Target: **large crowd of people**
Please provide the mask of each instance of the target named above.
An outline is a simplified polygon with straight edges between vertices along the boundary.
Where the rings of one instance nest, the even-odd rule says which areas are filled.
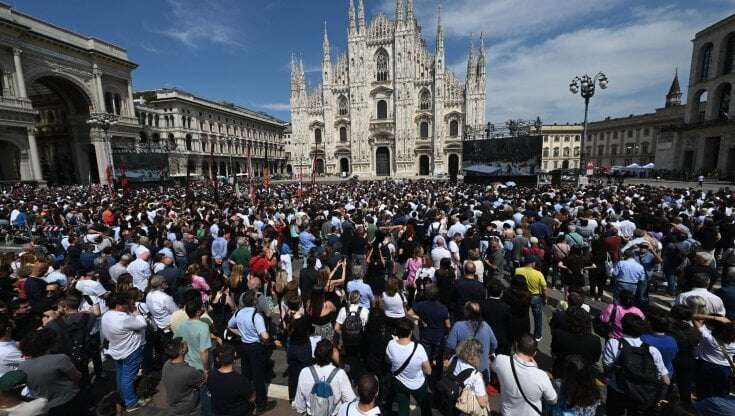
[[[422,415],[613,415],[735,415],[735,197],[730,190],[672,189],[653,185],[524,188],[424,180],[349,181],[332,184],[270,184],[245,195],[228,185],[127,189],[124,193],[102,186],[33,187],[19,184],[0,193],[0,229],[5,245],[23,247],[0,255],[0,415],[70,415],[103,414],[100,384],[114,385],[112,412],[133,414],[149,404],[156,389],[165,391],[165,405],[174,415],[260,415],[277,405],[268,395],[276,355],[285,356],[288,398],[295,413],[308,416],[410,414],[412,401]],[[146,377],[155,377],[157,388],[142,388]]]

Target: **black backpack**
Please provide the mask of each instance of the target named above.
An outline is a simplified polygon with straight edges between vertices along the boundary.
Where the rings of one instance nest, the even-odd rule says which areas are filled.
[[[60,351],[69,357],[76,368],[85,374],[90,357],[89,347],[88,344],[90,336],[90,325],[89,320],[95,318],[90,314],[86,313],[82,313],[82,318],[69,324],[66,323],[62,317],[53,321],[58,325],[61,330],[60,334]]]
[[[443,377],[436,383],[433,394],[436,408],[443,416],[452,416],[458,413],[455,409],[456,404],[464,388],[464,382],[476,371],[472,368],[465,369],[457,375],[453,374],[457,364],[458,358],[454,357],[449,366],[444,373]]]
[[[347,310],[348,311],[347,316],[342,326],[342,341],[344,346],[356,346],[361,344],[363,335],[363,324],[360,316],[363,307],[359,306],[357,311],[349,311],[349,306]]]
[[[644,343],[637,347],[632,346],[622,338],[619,341],[619,354],[614,367],[615,381],[618,388],[636,408],[643,409],[653,406],[657,403],[660,387],[658,372],[649,350],[649,345]]]

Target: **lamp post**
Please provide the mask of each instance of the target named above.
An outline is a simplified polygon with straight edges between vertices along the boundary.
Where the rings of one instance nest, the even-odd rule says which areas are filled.
[[[86,123],[92,127],[100,128],[104,131],[105,150],[109,159],[110,166],[112,173],[112,180],[114,180],[115,174],[115,169],[109,134],[109,130],[113,125],[118,124],[119,116],[111,113],[105,113],[102,112],[98,113],[92,113]]]
[[[608,80],[606,75],[599,71],[593,78],[586,74],[575,77],[570,83],[569,87],[572,94],[580,94],[584,100],[585,104],[585,109],[582,140],[580,152],[582,162],[584,164],[586,155],[584,151],[587,139],[588,119],[588,111],[590,99],[594,96],[596,87],[596,85],[599,85],[601,89],[606,89],[608,85]]]

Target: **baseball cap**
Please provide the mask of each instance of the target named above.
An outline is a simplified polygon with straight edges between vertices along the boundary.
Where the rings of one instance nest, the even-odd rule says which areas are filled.
[[[6,373],[0,377],[0,392],[10,392],[18,389],[26,384],[27,378],[26,373],[20,370],[14,370]]]

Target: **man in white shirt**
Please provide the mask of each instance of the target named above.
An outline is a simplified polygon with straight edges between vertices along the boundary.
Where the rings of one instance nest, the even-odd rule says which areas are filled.
[[[335,366],[332,361],[338,362],[339,358],[339,353],[330,340],[321,340],[316,345],[314,352],[315,365],[302,369],[299,375],[296,395],[292,405],[299,415],[320,416],[311,412],[310,403],[311,390],[317,381],[325,381],[329,383],[333,392],[332,400],[328,414],[332,414],[335,409],[342,404],[349,403],[355,400],[355,395],[351,387],[351,383],[345,371]]]
[[[492,362],[492,369],[498,375],[501,388],[502,414],[517,416],[539,416],[543,401],[552,404],[557,401],[557,394],[548,376],[543,370],[539,369],[534,358],[537,352],[537,341],[529,334],[525,334],[516,343],[516,353],[512,356],[500,355]],[[514,367],[518,382],[514,376]],[[521,389],[526,398],[521,394]]]
[[[726,312],[726,309],[721,298],[708,290],[710,279],[705,273],[696,273],[692,276],[691,281],[695,289],[679,294],[676,299],[675,304],[687,305],[688,298],[696,296],[704,299],[706,314],[713,315],[725,316]]]
[[[378,379],[372,374],[364,374],[357,380],[357,392],[358,400],[350,403],[346,403],[341,406],[337,412],[337,416],[375,416],[380,415],[380,409],[376,403],[380,389]]]
[[[431,250],[432,264],[433,262],[434,267],[439,267],[442,258],[451,258],[451,252],[446,248],[445,241],[443,237],[437,236],[435,239],[435,248]]]
[[[150,256],[150,251],[140,244],[136,250],[136,260],[131,263],[127,268],[128,273],[130,273],[133,278],[133,285],[141,291],[145,291],[149,283],[149,279],[151,275],[151,268],[148,260]]]
[[[109,275],[112,281],[116,283],[119,277],[123,274],[128,273],[127,268],[129,265],[131,260],[131,256],[127,254],[123,254],[118,262],[111,266],[109,270]]]
[[[64,264],[63,260],[58,260],[53,262],[52,266],[52,271],[42,279],[48,284],[56,283],[66,288],[68,284],[68,279],[66,275],[61,270]]]
[[[158,275],[154,275],[151,279],[150,283],[151,287],[151,291],[146,295],[145,303],[152,318],[159,330],[168,331],[172,314],[178,310],[178,308],[173,298],[165,292],[167,285],[165,277]]]
[[[15,342],[12,338],[12,334],[14,326],[11,320],[4,316],[0,316],[0,377],[7,372],[17,370],[21,361],[25,360],[24,359]]]
[[[460,233],[456,233],[450,236],[452,238],[449,242],[449,250],[451,254],[452,263],[456,270],[459,270],[461,263],[459,245],[464,237]]]
[[[127,411],[136,410],[145,403],[140,403],[135,388],[134,384],[143,359],[143,350],[145,342],[145,334],[147,325],[144,317],[139,314],[133,300],[125,293],[117,293],[113,298],[111,303],[115,309],[109,311],[102,316],[101,327],[102,336],[110,342],[105,352],[115,361],[117,374],[118,388]]]

